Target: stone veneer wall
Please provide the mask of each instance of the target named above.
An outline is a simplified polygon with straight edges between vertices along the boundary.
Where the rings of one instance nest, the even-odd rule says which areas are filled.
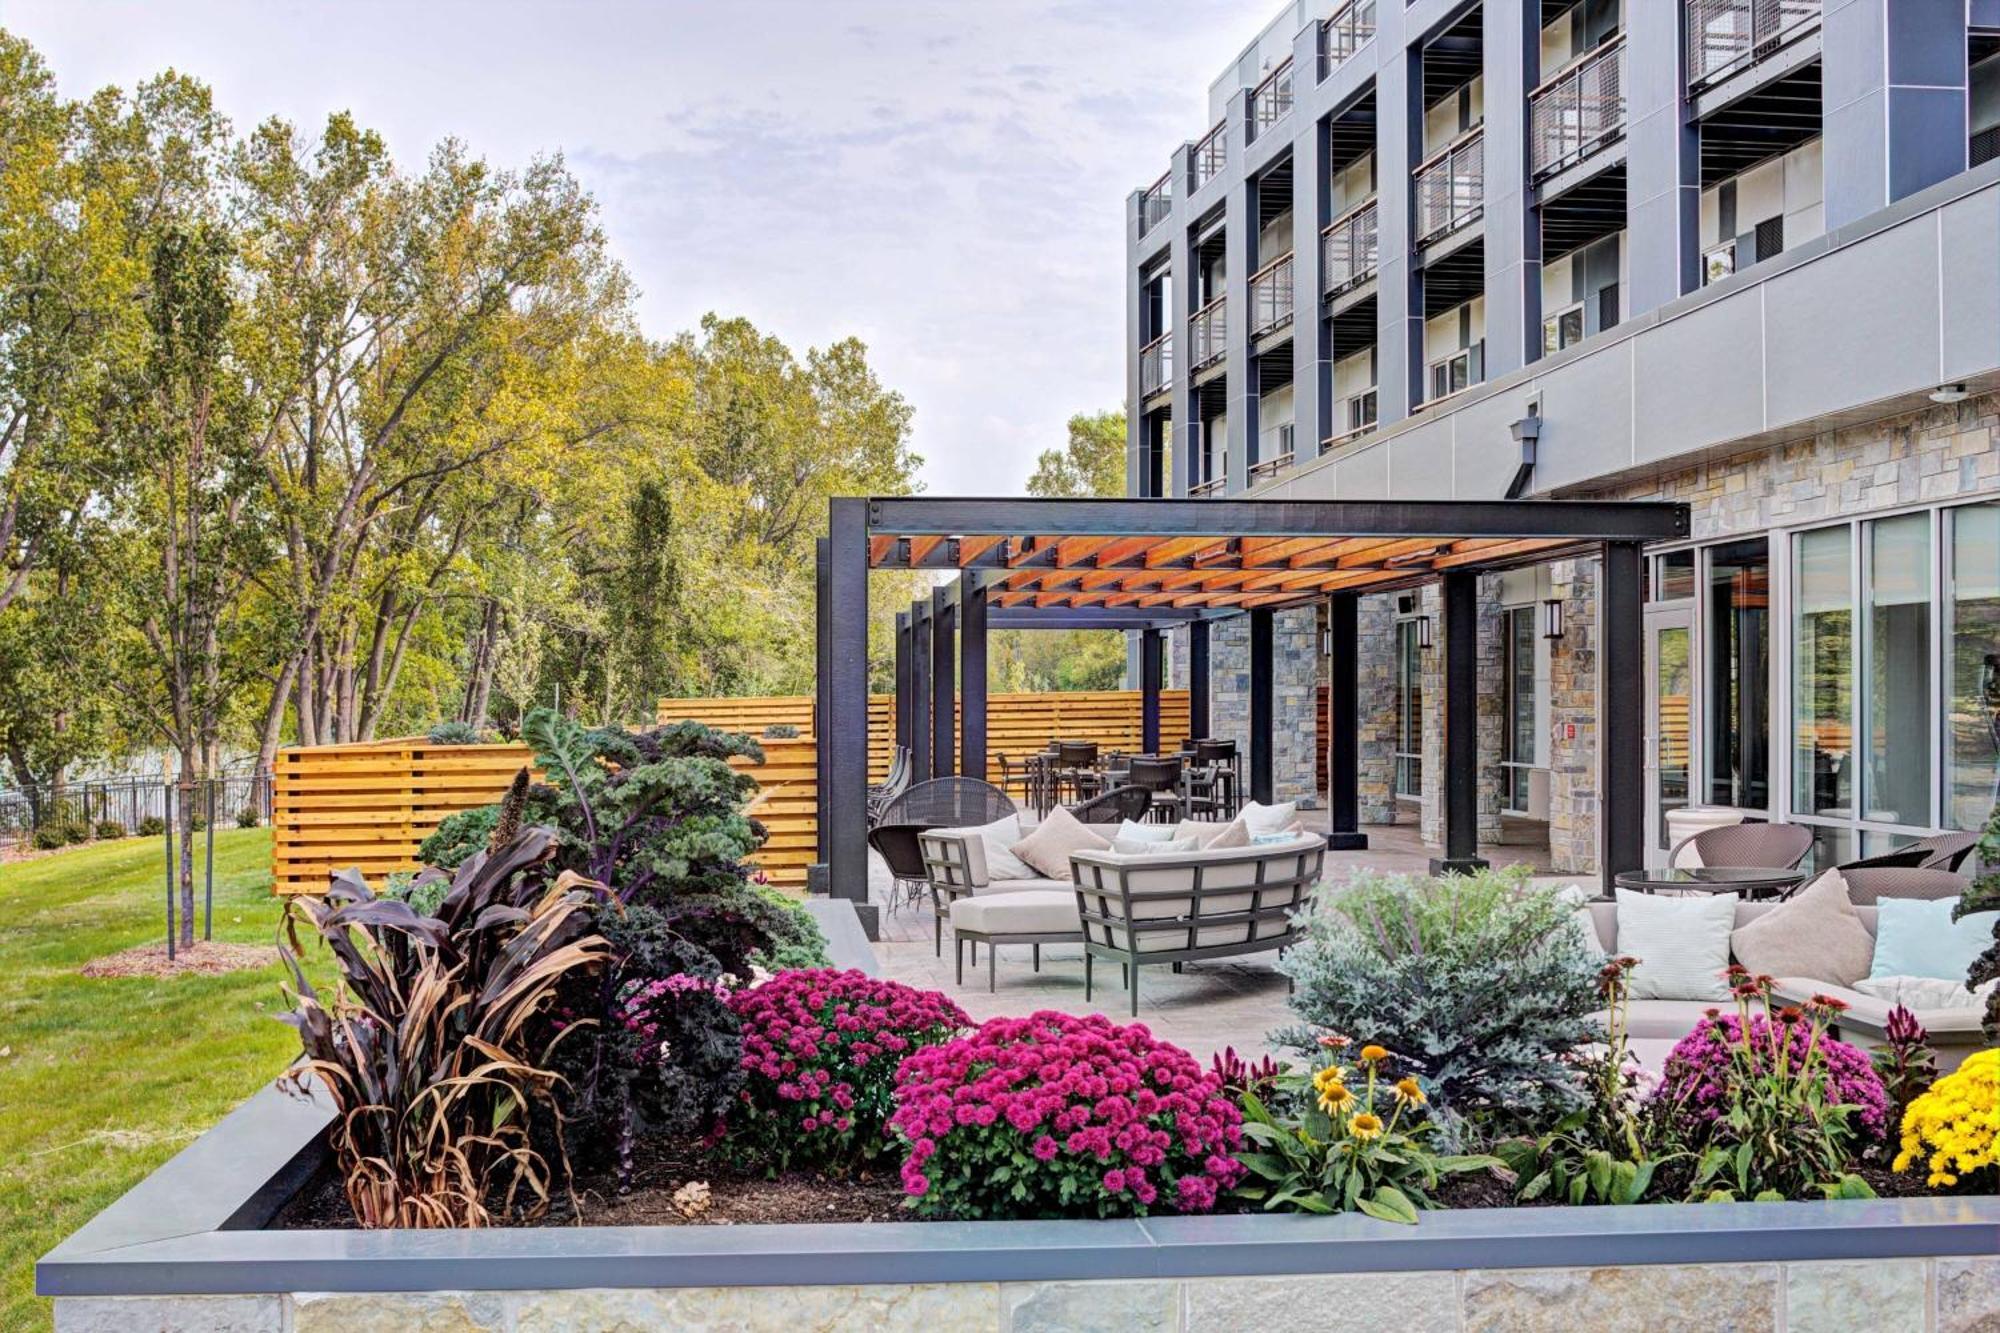
[[[1596,736],[1596,619],[1599,560],[1556,561],[1550,566],[1551,595],[1565,603],[1564,636],[1552,645],[1550,656],[1550,794],[1549,849],[1553,870],[1584,875],[1598,870]]]
[[[58,1333],[89,1333],[142,1328],[168,1333],[342,1333],[357,1329],[448,1329],[466,1333],[538,1333],[574,1329],[730,1329],[783,1331],[867,1328],[880,1333],[934,1333],[941,1329],[1019,1333],[1090,1328],[1167,1331],[1397,1328],[1405,1333],[1485,1333],[1655,1328],[1728,1329],[1743,1333],[1834,1333],[1849,1330],[1974,1333],[1992,1329],[2000,1301],[2000,1260],[1989,1258],[1902,1258],[1824,1262],[1396,1272],[1166,1280],[433,1293],[302,1294],[258,1296],[65,1298],[55,1301]]]
[[[1397,594],[1385,594],[1359,598],[1357,622],[1358,663],[1357,682],[1359,725],[1359,821],[1363,824],[1395,824],[1404,813],[1394,794],[1397,725],[1396,660]]]
[[[1319,672],[1317,610],[1311,606],[1280,612],[1274,618],[1273,651],[1274,726],[1273,767],[1273,800],[1317,805],[1316,762],[1317,727],[1315,690]],[[1234,739],[1247,766],[1249,726],[1249,615],[1221,617],[1210,626],[1211,732],[1218,738]]]
[[[1484,844],[1499,839],[1503,801],[1504,649],[1499,578],[1482,575],[1477,588],[1477,838]],[[1432,618],[1433,648],[1425,657],[1422,676],[1424,725],[1420,838],[1427,844],[1440,847],[1443,839],[1444,707],[1446,645],[1443,624],[1443,606],[1441,586],[1433,583],[1422,590],[1421,613]]]

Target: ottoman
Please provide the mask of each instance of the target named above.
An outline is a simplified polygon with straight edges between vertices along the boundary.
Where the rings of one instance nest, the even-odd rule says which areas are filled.
[[[964,985],[964,944],[973,942],[975,963],[979,941],[988,944],[989,993],[997,989],[995,945],[1027,943],[1033,945],[1033,966],[1038,972],[1040,946],[1045,943],[1081,942],[1082,936],[1077,897],[1073,891],[1029,890],[1011,893],[957,899],[950,905],[950,921],[954,936],[958,984]]]

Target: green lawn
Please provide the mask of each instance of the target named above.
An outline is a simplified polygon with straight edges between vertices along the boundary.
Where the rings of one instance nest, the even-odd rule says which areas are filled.
[[[51,1247],[282,1070],[295,1047],[295,1034],[271,1017],[280,1007],[280,966],[222,976],[166,979],[85,979],[77,969],[91,959],[160,937],[163,930],[164,866],[160,840],[135,838],[0,867],[0,1050],[0,1167],[0,1330],[47,1328],[50,1306],[33,1295],[32,1263]],[[270,831],[233,829],[216,835],[215,937],[221,941],[272,942],[280,912],[269,892]]]

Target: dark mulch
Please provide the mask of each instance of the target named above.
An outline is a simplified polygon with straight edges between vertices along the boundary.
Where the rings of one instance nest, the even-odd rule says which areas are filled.
[[[894,1167],[846,1178],[797,1173],[773,1178],[732,1168],[714,1158],[676,1145],[641,1145],[636,1157],[638,1165],[630,1189],[621,1194],[609,1171],[581,1177],[576,1183],[577,1209],[560,1197],[537,1225],[631,1226],[636,1225],[726,1225],[750,1223],[860,1223],[915,1220],[903,1206],[903,1192]],[[272,1229],[350,1228],[356,1225],[337,1176],[330,1167],[322,1169],[270,1223]],[[706,1184],[706,1200],[688,1186]]]

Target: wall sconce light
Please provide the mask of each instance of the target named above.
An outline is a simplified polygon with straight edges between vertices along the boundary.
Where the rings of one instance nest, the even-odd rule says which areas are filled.
[[[1432,620],[1430,616],[1420,616],[1415,619],[1417,643],[1420,650],[1428,651],[1433,647]]]
[[[1541,602],[1542,616],[1542,637],[1551,640],[1560,640],[1564,633],[1564,625],[1563,602],[1559,599],[1548,599]]]
[[[1320,657],[1328,657],[1332,656],[1332,638],[1330,629],[1322,628],[1320,635]]]

